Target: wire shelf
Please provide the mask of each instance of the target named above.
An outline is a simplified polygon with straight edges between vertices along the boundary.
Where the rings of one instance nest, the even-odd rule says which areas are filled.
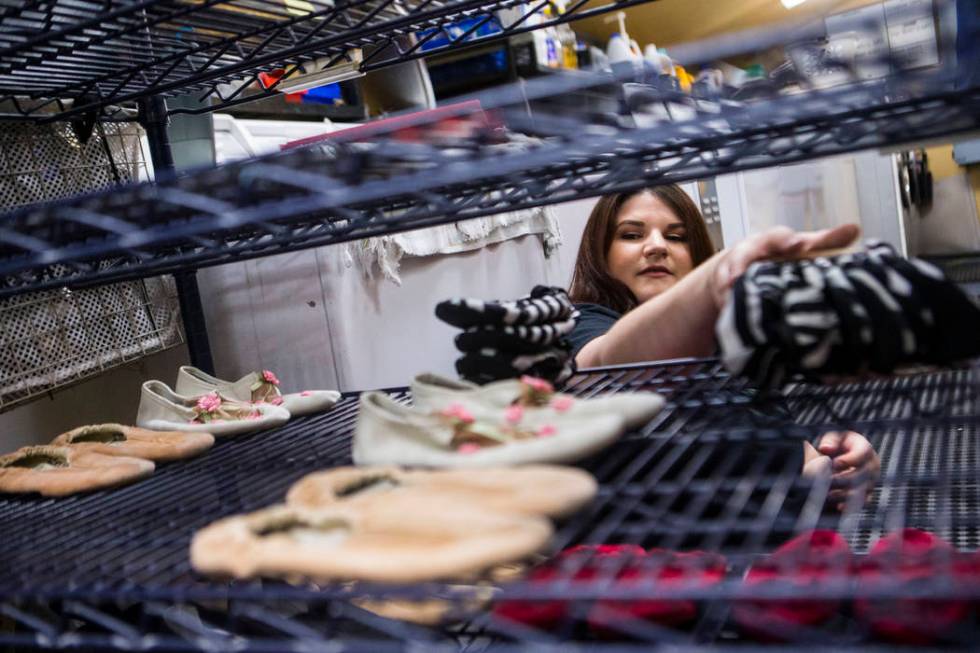
[[[10,106],[9,117],[40,120],[64,119],[94,110],[116,115],[127,109],[135,110],[139,98],[197,93],[210,111],[277,94],[279,84],[259,85],[259,74],[276,70],[297,71],[303,63],[318,62],[317,69],[355,60],[354,51],[364,51],[358,70],[364,72],[442,52],[505,39],[509,36],[654,0],[627,0],[587,6],[584,0],[573,1],[563,15],[541,20],[536,14],[544,3],[523,3],[516,0],[210,0],[113,0],[100,3],[25,2],[0,8],[0,105]]]
[[[349,395],[328,413],[295,420],[276,430],[221,441],[203,458],[160,466],[152,478],[127,488],[58,500],[0,496],[0,613],[8,623],[0,629],[0,644],[41,648],[90,646],[119,650],[193,650],[480,651],[579,650],[640,652],[657,643],[691,651],[704,645],[777,649],[736,629],[731,610],[747,600],[805,598],[968,601],[980,599],[978,583],[960,584],[940,564],[929,579],[908,585],[892,581],[862,589],[847,581],[814,586],[749,586],[739,581],[745,569],[795,534],[817,527],[837,530],[861,558],[882,535],[907,526],[930,530],[966,553],[980,547],[980,484],[976,483],[980,452],[980,369],[974,367],[834,386],[794,385],[778,397],[763,397],[725,373],[714,359],[585,371],[572,380],[569,390],[582,398],[631,389],[657,390],[668,398],[667,408],[651,422],[583,464],[601,483],[595,503],[558,525],[551,552],[581,543],[625,543],[682,550],[695,549],[724,554],[727,575],[718,585],[670,587],[669,598],[698,600],[702,607],[696,622],[681,630],[634,619],[618,624],[618,634],[597,636],[582,625],[597,603],[613,600],[668,598],[656,584],[629,587],[614,583],[616,562],[588,581],[573,582],[571,565],[546,582],[495,582],[506,598],[531,602],[564,599],[570,607],[560,625],[546,631],[503,620],[490,611],[472,608],[473,588],[431,583],[408,586],[358,584],[292,585],[274,581],[213,582],[192,572],[187,556],[191,533],[217,518],[281,502],[289,485],[311,471],[350,463],[350,439],[357,410],[356,396]],[[801,479],[802,440],[815,438],[827,429],[859,428],[875,445],[882,457],[882,476],[865,506],[849,502],[841,514],[823,509],[828,483]],[[364,608],[363,599],[441,599],[462,621],[446,627],[425,627],[378,616]],[[817,648],[865,646],[875,641],[866,624],[844,609],[831,624],[784,633],[793,645]],[[938,648],[975,642],[978,629],[972,614],[935,637]],[[393,397],[408,401],[405,390],[393,390]]]
[[[18,211],[0,218],[0,296],[60,286],[82,286],[225,263],[641,187],[700,178],[870,148],[950,136],[980,128],[980,67],[961,59],[960,66],[898,71],[884,78],[818,89],[797,78],[798,92],[787,93],[773,85],[758,89],[762,96],[745,102],[709,92],[689,94],[674,90],[647,66],[627,67],[614,73],[578,72],[497,89],[434,113],[410,115],[296,150],[208,170],[151,185],[139,185]],[[745,45],[759,48],[801,35],[775,32]]]

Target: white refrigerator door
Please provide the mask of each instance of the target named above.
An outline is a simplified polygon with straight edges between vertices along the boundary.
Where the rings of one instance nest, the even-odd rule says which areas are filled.
[[[747,236],[781,225],[800,230],[816,230],[851,222],[861,224],[863,238],[876,238],[890,243],[903,254],[908,253],[898,193],[895,156],[864,152],[853,155],[831,157],[795,165],[779,166],[718,177],[716,182],[724,243],[728,247]]]

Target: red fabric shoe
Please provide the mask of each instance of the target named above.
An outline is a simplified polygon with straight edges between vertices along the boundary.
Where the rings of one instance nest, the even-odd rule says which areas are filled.
[[[952,574],[951,582],[964,582],[963,574],[972,575],[976,581],[977,565],[965,556],[960,556],[949,543],[929,532],[912,528],[907,528],[880,539],[867,556],[857,567],[858,590],[896,578],[909,585],[924,581],[935,581],[945,574]],[[966,616],[969,610],[969,602],[965,600],[913,598],[902,599],[872,598],[855,599],[854,608],[855,614],[870,626],[875,634],[886,640],[908,644],[927,645],[939,639]]]
[[[845,540],[837,532],[826,530],[814,530],[800,535],[784,544],[765,559],[753,565],[743,581],[744,585],[780,584],[798,595],[804,595],[811,590],[834,579],[839,580],[850,571],[851,551]],[[738,600],[733,606],[733,615],[742,630],[764,641],[778,641],[790,639],[798,626],[814,627],[832,618],[839,611],[840,601],[836,599],[774,599]]]
[[[567,577],[570,572],[562,570],[563,566],[575,564],[569,559],[577,557],[588,558],[587,562],[571,577],[578,581],[587,581],[595,579],[609,563],[610,558],[624,558],[625,566],[616,577],[621,576],[643,560],[646,554],[643,548],[636,545],[580,545],[565,550],[553,559],[531,571],[527,579],[530,583],[548,584]],[[566,615],[570,602],[562,600],[545,601],[519,600],[509,600],[498,603],[494,609],[494,615],[499,618],[520,623],[540,629],[551,629],[557,626]]]
[[[651,549],[647,554],[648,559],[640,565],[626,568],[618,576],[617,588],[627,588],[644,585],[659,590],[675,587],[681,591],[707,587],[721,582],[725,577],[727,563],[722,555],[698,551],[682,553],[659,549]],[[632,620],[643,620],[664,626],[677,627],[688,625],[696,619],[698,612],[697,600],[660,598],[651,600],[598,600],[590,612],[588,620],[591,631],[601,637],[616,636],[620,631],[616,627],[616,622]]]

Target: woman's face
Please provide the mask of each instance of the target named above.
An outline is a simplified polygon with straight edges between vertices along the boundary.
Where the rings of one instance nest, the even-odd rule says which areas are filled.
[[[661,294],[694,268],[687,240],[686,228],[678,216],[658,197],[648,192],[644,192],[632,197],[623,204],[616,218],[616,227],[607,256],[609,272],[611,276],[625,284],[641,303]]]

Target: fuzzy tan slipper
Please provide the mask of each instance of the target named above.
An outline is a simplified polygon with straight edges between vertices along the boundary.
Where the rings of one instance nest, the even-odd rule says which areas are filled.
[[[316,509],[280,505],[249,514],[220,520],[194,534],[190,554],[192,564],[199,572],[245,578],[255,576],[406,583],[471,576],[500,563],[521,559],[545,547],[553,531],[546,519],[482,511],[460,501],[442,497],[420,506],[414,501],[393,495],[387,502],[361,506],[342,504]]]
[[[342,467],[307,475],[292,486],[287,495],[287,504],[311,507],[322,507],[339,501],[363,504],[388,501],[393,492],[411,494],[423,501],[426,496],[442,494],[459,499],[475,507],[513,514],[559,517],[574,513],[594,498],[598,485],[591,475],[579,468],[544,465],[529,465],[517,468],[488,468],[472,470],[406,470],[393,466],[365,467]]]
[[[75,449],[108,455],[129,456],[160,462],[170,461],[188,458],[198,455],[209,449],[214,443],[214,437],[209,433],[169,431],[153,431],[111,423],[79,427],[60,435],[51,442],[51,446],[71,446]]]
[[[45,496],[60,496],[106,488],[129,483],[150,475],[156,467],[152,461],[134,457],[112,456],[65,447],[51,446],[23,447],[15,452],[0,457],[0,492],[17,493],[37,492]]]

